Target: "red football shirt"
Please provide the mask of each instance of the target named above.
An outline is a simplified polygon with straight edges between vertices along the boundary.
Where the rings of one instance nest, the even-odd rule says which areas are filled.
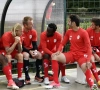
[[[50,54],[50,55],[55,52],[56,52],[60,44],[62,39],[62,35],[60,33],[56,32],[55,32],[54,36],[50,37],[47,37],[46,35],[46,31],[44,31],[43,33],[42,31],[40,38],[41,38],[40,42],[40,46],[41,45],[44,52]]]
[[[2,41],[3,45],[4,48],[12,46],[12,45],[14,42],[15,41],[14,37],[13,37],[11,32],[9,31],[10,32],[5,32],[2,37]]]
[[[70,42],[70,51],[74,52],[77,56],[78,55],[86,54],[88,58],[87,58],[89,61],[92,53],[91,46],[88,34],[86,31],[81,28],[80,27],[78,31],[75,31],[71,29],[67,30],[65,34],[64,38],[59,48],[59,50],[62,50],[62,48],[69,40]]]
[[[2,36],[1,41],[1,45],[3,45],[3,49],[7,47],[11,47],[15,41],[15,38],[13,37],[11,32],[9,31],[7,32],[5,32]],[[17,48],[18,47],[14,48],[17,49]]]
[[[90,39],[91,45],[92,46],[96,46],[100,47],[100,32],[96,33],[92,28],[88,28],[87,31]]]
[[[23,30],[22,38],[23,40],[23,46],[28,49],[32,49],[33,48],[32,43],[32,41],[37,41],[37,34],[36,30],[32,29],[34,30],[30,30],[27,32]]]

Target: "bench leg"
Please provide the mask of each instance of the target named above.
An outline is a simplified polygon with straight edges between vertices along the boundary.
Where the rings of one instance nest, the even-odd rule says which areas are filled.
[[[77,77],[75,81],[76,82],[82,84],[87,84],[85,75],[84,74],[80,68],[78,64],[77,65]]]

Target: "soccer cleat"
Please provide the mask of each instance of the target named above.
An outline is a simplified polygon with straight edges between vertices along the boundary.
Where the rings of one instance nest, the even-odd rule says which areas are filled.
[[[32,84],[31,83],[30,80],[25,80],[25,84],[28,85]]]
[[[98,88],[100,88],[100,80],[96,83],[98,84]]]
[[[16,83],[12,80],[9,80],[7,87],[8,89],[12,89],[16,90],[20,88],[15,84]]]
[[[61,79],[62,82],[66,83],[70,83],[70,82],[69,78],[68,80],[66,76],[62,76]]]
[[[58,88],[60,87],[60,83],[58,83],[58,84],[53,81],[50,85],[44,87],[47,89]]]
[[[44,82],[43,81],[43,79],[39,77],[35,76],[35,79],[34,80],[40,83]]]
[[[44,79],[44,83],[45,85],[49,85],[50,84],[49,79],[50,78],[46,77]]]
[[[98,90],[98,88],[96,84],[94,84],[91,88],[91,90]]]

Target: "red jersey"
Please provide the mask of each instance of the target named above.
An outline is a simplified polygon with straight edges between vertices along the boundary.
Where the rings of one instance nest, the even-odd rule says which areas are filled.
[[[3,46],[4,51],[6,47],[11,47],[15,41],[15,38],[13,37],[11,32],[9,31],[10,32],[5,32],[2,36],[1,41],[1,45],[3,45]],[[15,49],[17,50],[17,46]]]
[[[60,44],[62,39],[62,35],[60,33],[56,32],[55,33],[52,37],[47,37],[46,32],[45,30],[43,33],[42,31],[40,38],[41,38],[40,43],[41,46],[44,52],[50,54],[50,55],[55,52],[56,52]]]
[[[64,38],[59,48],[59,50],[62,50],[62,48],[69,40],[70,42],[70,51],[74,52],[76,56],[77,55],[78,56],[79,55],[83,55],[84,53],[89,61],[92,53],[91,46],[88,34],[86,31],[81,28],[80,27],[78,31],[75,31],[71,29],[67,30],[65,34]]]
[[[23,30],[22,38],[23,40],[23,46],[28,49],[32,49],[33,48],[32,43],[32,41],[37,41],[37,34],[36,30],[32,29],[34,30],[30,30],[27,32]]]
[[[100,47],[100,32],[96,33],[95,30],[91,29],[93,28],[88,28],[87,31],[90,39],[91,45],[93,48],[95,46]]]

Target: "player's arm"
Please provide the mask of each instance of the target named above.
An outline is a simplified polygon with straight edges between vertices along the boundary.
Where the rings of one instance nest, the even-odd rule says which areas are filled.
[[[33,46],[32,50],[38,50],[37,41],[32,41],[32,46]]]
[[[69,31],[66,31],[66,32],[62,41],[60,45],[59,46],[58,51],[62,51],[63,48],[69,40]]]
[[[21,53],[22,51],[22,46],[21,42],[17,44],[18,48],[18,52]]]
[[[83,37],[83,38],[87,52],[88,57],[87,62],[90,61],[91,56],[92,52],[91,46],[88,34],[85,30],[85,33],[82,33]]]
[[[9,41],[7,39],[6,40],[4,36],[3,43],[3,44],[7,53],[7,54],[11,54],[20,40],[19,37],[15,37],[15,41],[12,45],[12,46],[9,45]]]
[[[33,46],[32,50],[37,50],[38,49],[37,42],[37,34],[36,30],[33,30],[32,33],[32,46]]]

